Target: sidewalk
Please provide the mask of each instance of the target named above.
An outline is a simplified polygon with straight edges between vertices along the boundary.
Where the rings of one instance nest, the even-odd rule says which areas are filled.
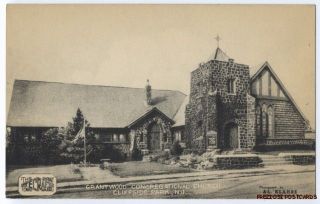
[[[241,177],[256,176],[278,174],[286,174],[304,172],[310,172],[315,171],[315,165],[300,166],[298,165],[284,165],[280,166],[273,166],[267,167],[246,169],[226,170],[210,170],[194,172],[159,175],[142,176],[123,178],[117,177],[113,177],[106,179],[99,178],[88,180],[83,181],[65,182],[57,184],[57,193],[67,192],[72,191],[78,191],[85,190],[86,185],[100,185],[123,184],[128,184],[145,182],[152,183],[166,183],[175,182],[196,181],[207,180],[232,178]],[[8,196],[18,193],[18,187],[7,187],[6,190]]]

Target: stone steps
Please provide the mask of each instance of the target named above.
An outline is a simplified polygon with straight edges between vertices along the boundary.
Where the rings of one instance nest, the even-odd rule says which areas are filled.
[[[283,157],[275,156],[260,156],[260,158],[261,158],[263,162],[261,163],[265,166],[270,166],[281,165],[285,165],[292,164],[292,162],[290,161],[285,160]]]

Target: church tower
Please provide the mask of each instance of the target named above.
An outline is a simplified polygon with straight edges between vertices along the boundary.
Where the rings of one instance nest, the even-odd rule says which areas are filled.
[[[221,49],[218,46],[214,53],[206,63],[200,64],[198,68],[191,72],[191,78],[190,101],[186,108],[186,117],[185,121],[186,129],[186,135],[188,142],[192,149],[210,150],[213,149],[250,149],[254,146],[255,142],[254,126],[255,118],[254,110],[255,104],[254,98],[249,95],[250,83],[249,66],[236,63]]]

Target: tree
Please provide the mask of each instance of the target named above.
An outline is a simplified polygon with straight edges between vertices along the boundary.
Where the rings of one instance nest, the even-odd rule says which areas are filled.
[[[76,115],[77,116],[73,117],[73,121],[72,126],[73,124],[73,130],[72,134],[75,136],[82,128],[83,127],[84,117],[82,111],[81,112],[80,108],[78,108],[76,114]],[[88,124],[87,120],[86,123],[87,124]]]
[[[179,141],[174,141],[174,142],[170,149],[170,153],[173,155],[177,156],[182,154],[183,150],[183,149],[180,144]]]
[[[8,127],[7,129],[6,127],[6,160],[7,164],[14,164],[15,160],[16,160],[15,157],[16,142],[14,140],[12,132],[12,129]]]
[[[84,119],[85,121],[85,133],[86,145],[87,161],[94,162],[95,162],[99,161],[102,156],[103,147],[99,146],[96,142],[96,139],[93,130],[91,129],[89,121],[86,120],[80,108],[78,108],[75,117],[73,117],[73,123],[68,123],[66,134],[67,132],[67,134],[65,138],[67,139],[66,144],[65,150],[63,154],[63,156],[67,158],[73,162],[79,162],[84,160],[84,138],[79,138],[74,144],[73,141],[76,136],[83,127]]]
[[[64,138],[63,134],[60,133],[63,132],[63,129],[57,128],[51,128],[44,133],[40,139],[40,143],[42,148],[41,152],[41,156],[44,164],[52,164],[63,163],[64,159],[61,157],[62,149],[60,148],[62,141],[63,143]]]

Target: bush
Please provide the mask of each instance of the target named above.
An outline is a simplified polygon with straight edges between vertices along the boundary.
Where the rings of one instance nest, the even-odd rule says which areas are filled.
[[[106,169],[104,165],[104,163],[101,163],[99,166],[99,167],[101,170],[105,170]]]
[[[158,162],[162,163],[162,161],[169,159],[170,155],[169,152],[160,152],[150,155],[150,160],[153,161],[157,161],[155,162],[160,161]]]
[[[135,147],[134,149],[133,147],[132,155],[132,159],[136,161],[138,161],[142,160],[143,156],[141,150]]]
[[[181,155],[183,151],[183,149],[180,144],[179,141],[175,141],[171,147],[170,150],[171,155]]]
[[[192,149],[184,149],[182,153],[182,155],[187,155],[192,153]]]
[[[79,168],[75,168],[71,171],[75,174],[80,174],[81,172]]]

